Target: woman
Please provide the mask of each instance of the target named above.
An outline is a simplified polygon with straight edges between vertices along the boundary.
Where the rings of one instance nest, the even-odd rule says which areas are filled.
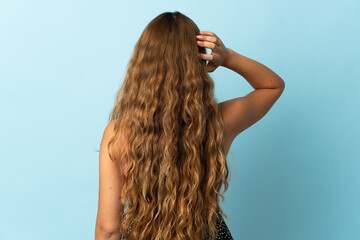
[[[266,114],[284,91],[284,81],[267,67],[226,47],[215,33],[208,31],[200,32],[194,21],[177,11],[162,13],[151,21],[144,30],[134,49],[123,85],[119,90],[102,139],[99,156],[99,199],[95,233],[96,240],[105,239],[149,240],[212,239],[233,239],[222,216],[229,220],[220,207],[219,202],[228,187],[228,167],[226,157],[232,142],[237,135],[256,122]],[[244,77],[255,90],[245,96],[218,103],[214,97],[214,84],[208,72],[213,72],[219,65],[228,68]],[[212,54],[206,54],[206,48],[212,49]],[[225,189],[220,193],[223,184]]]

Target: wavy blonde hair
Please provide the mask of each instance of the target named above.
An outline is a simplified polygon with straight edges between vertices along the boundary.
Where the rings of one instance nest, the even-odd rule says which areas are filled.
[[[198,57],[197,52],[206,53],[205,48],[198,46],[196,37],[199,33],[199,29],[193,21],[182,13],[176,12],[165,12],[157,16],[148,24],[137,42],[130,60],[124,82],[115,97],[115,103],[109,118],[109,122],[114,121],[114,133],[108,145],[110,158],[117,163],[123,176],[123,186],[120,198],[125,207],[121,217],[120,233],[128,240],[165,240],[172,239],[176,240],[215,239],[218,232],[214,225],[220,218],[219,213],[228,218],[219,205],[220,196],[224,202],[223,193],[227,191],[229,174],[226,156],[224,151],[223,126],[219,105],[214,97],[214,84],[204,67],[206,62]],[[220,194],[222,185],[226,187]],[[126,144],[120,139],[126,139]]]

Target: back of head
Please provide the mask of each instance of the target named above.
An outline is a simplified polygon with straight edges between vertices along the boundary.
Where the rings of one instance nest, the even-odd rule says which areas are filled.
[[[215,225],[217,209],[226,217],[219,204],[219,197],[223,197],[219,190],[225,185],[224,193],[228,187],[228,169],[223,144],[223,125],[219,107],[214,96],[214,83],[205,70],[205,61],[198,58],[198,52],[205,53],[205,49],[198,46],[196,36],[200,31],[193,21],[178,11],[163,13],[154,18],[146,27],[137,42],[130,60],[124,82],[116,95],[115,104],[111,112],[109,121],[115,120],[115,132],[109,144],[110,157],[119,164],[119,168],[127,176],[124,181],[121,197],[125,210],[121,217],[122,224],[120,231],[126,239],[203,239],[207,233],[207,239],[215,239],[217,232]],[[126,159],[126,165],[124,169],[120,167]],[[126,145],[121,144],[125,137]]]

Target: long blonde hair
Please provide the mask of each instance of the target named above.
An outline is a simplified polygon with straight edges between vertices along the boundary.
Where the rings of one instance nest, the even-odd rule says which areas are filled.
[[[214,83],[204,68],[206,61],[198,59],[197,52],[206,53],[205,48],[197,46],[196,37],[199,33],[199,29],[193,21],[182,13],[176,12],[165,12],[157,16],[148,24],[137,42],[130,60],[124,82],[115,97],[115,104],[110,114],[109,122],[114,121],[114,133],[108,145],[110,158],[118,164],[121,173],[125,175],[121,196],[121,200],[125,207],[121,217],[120,233],[128,240],[182,240],[215,239],[217,232],[215,224],[219,217],[217,210],[230,222],[228,218],[219,205],[220,197],[224,200],[223,194],[227,191],[229,174],[223,139],[223,124],[219,107],[214,95]],[[222,185],[226,188],[220,193]],[[125,145],[121,139],[126,139]]]

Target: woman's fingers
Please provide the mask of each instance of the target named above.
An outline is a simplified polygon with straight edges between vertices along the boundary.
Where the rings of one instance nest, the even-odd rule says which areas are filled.
[[[220,39],[221,38],[218,38],[216,34],[210,31],[202,31],[199,33],[201,34],[196,36],[197,40],[197,43],[199,46],[208,48],[212,50],[212,54],[208,54],[198,53],[199,58],[203,59],[208,61],[208,63],[205,67],[209,73],[213,71],[219,66],[222,64],[226,52],[226,48]]]
[[[216,44],[211,42],[207,42],[197,41],[198,45],[206,48],[213,49],[216,47]]]
[[[198,56],[202,59],[208,61],[212,61],[213,59],[213,55],[208,54],[198,53]]]
[[[200,34],[205,35],[217,36],[216,35],[216,34],[210,31],[201,31]]]
[[[198,35],[196,36],[198,40],[204,41],[211,42],[219,46],[219,43],[217,38],[216,37],[208,36]]]
[[[218,39],[219,40],[218,36],[214,33],[210,31],[201,31],[199,36],[201,36],[206,38],[208,38],[204,40],[209,41],[211,41],[217,44],[219,44],[219,43]]]
[[[211,49],[213,51],[216,46],[214,43],[207,42],[197,41],[198,45],[204,47]],[[214,57],[212,54],[210,54],[198,53],[198,56],[202,59],[209,61],[212,61]]]

